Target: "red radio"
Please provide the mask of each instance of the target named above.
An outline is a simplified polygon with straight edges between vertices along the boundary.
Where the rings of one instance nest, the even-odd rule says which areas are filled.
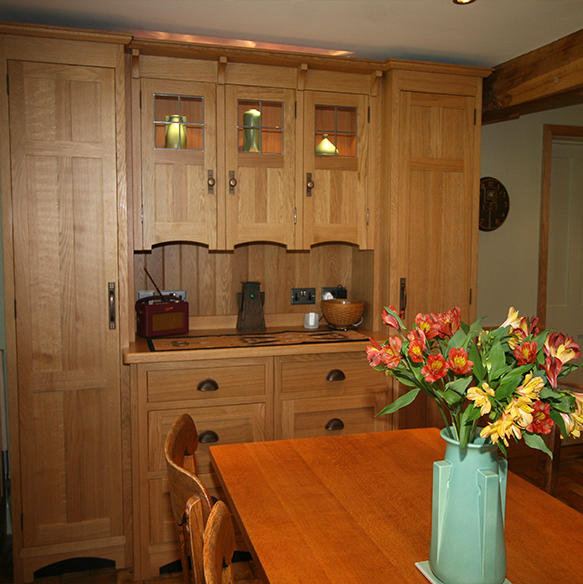
[[[189,313],[188,302],[183,301],[178,298],[170,296],[150,296],[137,301],[135,306],[137,315],[137,334],[147,338],[171,335],[186,334],[189,329]]]

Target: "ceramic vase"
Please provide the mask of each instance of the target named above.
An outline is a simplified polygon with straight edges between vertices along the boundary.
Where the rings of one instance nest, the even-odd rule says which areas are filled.
[[[434,463],[432,517],[432,528],[429,566],[434,575],[445,584],[501,584],[505,582],[506,568],[506,550],[504,532],[507,468],[507,460],[498,455],[498,448],[492,444],[484,444],[478,433],[475,441],[462,450],[458,441],[451,439],[447,429],[442,429],[441,436],[447,442],[445,459]]]
[[[165,117],[165,122],[171,122],[166,125],[165,148],[186,149],[186,116],[171,115]]]
[[[244,133],[244,151],[249,152],[261,152],[261,115],[259,111],[254,109],[251,109],[244,113],[243,117]]]

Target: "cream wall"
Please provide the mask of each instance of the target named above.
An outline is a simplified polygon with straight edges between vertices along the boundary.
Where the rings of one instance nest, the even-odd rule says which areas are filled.
[[[516,120],[482,126],[481,177],[489,176],[499,179],[507,189],[510,199],[510,207],[508,217],[502,226],[493,232],[479,232],[478,288],[477,315],[485,317],[484,325],[495,326],[504,321],[510,306],[519,309],[522,315],[535,315],[537,306],[538,251],[543,124],[572,125],[583,126],[583,104],[572,107],[523,116]]]

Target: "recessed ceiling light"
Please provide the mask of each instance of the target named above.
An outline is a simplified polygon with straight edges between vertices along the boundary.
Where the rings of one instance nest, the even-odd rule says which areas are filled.
[[[453,0],[453,2],[454,4],[463,5],[471,3],[475,1],[476,0]]]

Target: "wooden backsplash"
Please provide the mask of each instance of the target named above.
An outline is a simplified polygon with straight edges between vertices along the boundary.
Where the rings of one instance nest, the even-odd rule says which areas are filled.
[[[208,326],[223,326],[232,322],[238,311],[236,299],[244,281],[259,281],[265,296],[264,312],[267,318],[279,315],[279,320],[288,324],[301,324],[305,312],[316,311],[321,314],[320,300],[322,287],[342,285],[347,288],[349,297],[367,301],[367,308],[372,301],[373,279],[373,251],[360,251],[357,247],[347,244],[325,244],[313,247],[310,251],[287,251],[284,247],[267,243],[249,244],[238,247],[232,252],[211,252],[207,247],[195,244],[163,244],[148,252],[135,252],[134,257],[135,291],[154,289],[143,270],[145,266],[161,289],[183,289],[187,291],[191,321],[203,323]],[[291,306],[290,301],[290,291],[291,287],[316,287],[316,305]],[[371,310],[365,309],[365,327]]]

